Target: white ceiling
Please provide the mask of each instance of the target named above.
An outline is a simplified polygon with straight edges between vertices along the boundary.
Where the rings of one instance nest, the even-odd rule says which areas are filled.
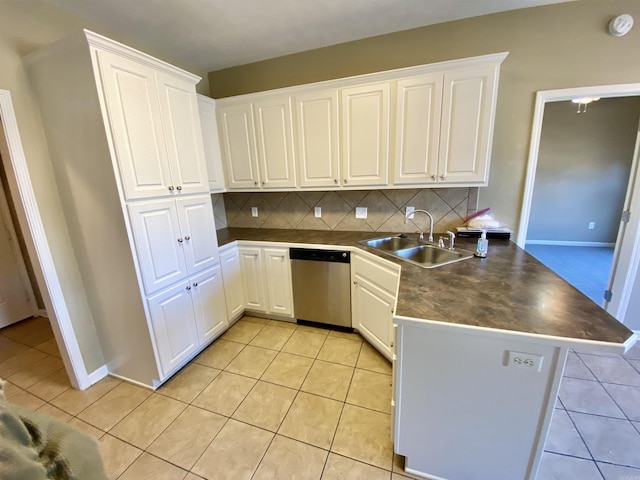
[[[48,0],[63,9],[111,29],[133,37],[206,72],[344,42],[402,30],[497,12],[563,2],[572,0]]]

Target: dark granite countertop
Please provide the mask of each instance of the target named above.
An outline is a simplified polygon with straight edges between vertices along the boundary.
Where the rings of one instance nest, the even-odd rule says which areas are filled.
[[[490,239],[488,255],[485,259],[474,258],[432,269],[425,269],[384,254],[378,255],[402,266],[396,315],[462,325],[473,326],[572,340],[603,343],[602,348],[609,346],[617,350],[634,335],[631,331],[567,282],[509,240]],[[231,228],[218,230],[219,246],[238,240],[352,246],[374,253],[379,252],[359,244],[360,240],[384,236],[381,232],[348,232],[272,229]],[[457,239],[458,248],[474,251],[476,241],[472,239]]]

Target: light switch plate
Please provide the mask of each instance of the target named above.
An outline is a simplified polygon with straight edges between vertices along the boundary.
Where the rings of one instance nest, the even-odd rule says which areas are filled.
[[[355,218],[360,219],[366,219],[367,217],[367,207],[356,207],[356,209]]]
[[[258,217],[258,207],[251,207],[251,213],[252,217]]]
[[[315,218],[321,218],[322,214],[322,208],[317,206],[315,207],[314,208],[314,214]]]

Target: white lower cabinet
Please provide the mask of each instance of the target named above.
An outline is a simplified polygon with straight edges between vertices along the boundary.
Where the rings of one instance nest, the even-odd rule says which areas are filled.
[[[215,267],[191,278],[191,291],[194,307],[198,338],[201,345],[211,341],[221,334],[228,327],[228,322],[221,266],[217,264]]]
[[[238,250],[242,274],[245,298],[245,308],[252,311],[274,314],[285,317],[293,318],[293,303],[289,249],[284,248],[247,246],[240,245]]]
[[[351,274],[352,278],[352,326],[370,343],[388,359],[392,361],[394,343],[393,332],[393,315],[396,303],[400,269],[399,266],[367,254],[358,253],[352,256]]]
[[[225,330],[228,326],[220,264],[212,268],[189,278],[148,299],[148,305],[159,359],[163,376],[167,376],[171,371],[180,366],[199,348],[214,339]]]
[[[237,245],[230,247],[226,246],[219,252],[224,285],[224,289],[227,313],[228,320],[231,321],[241,315],[244,310],[246,301],[245,297],[243,279],[239,253]]]
[[[199,346],[199,342],[196,324],[196,317],[191,292],[190,280],[186,280],[148,299],[148,303],[158,355],[163,377],[183,363]]]

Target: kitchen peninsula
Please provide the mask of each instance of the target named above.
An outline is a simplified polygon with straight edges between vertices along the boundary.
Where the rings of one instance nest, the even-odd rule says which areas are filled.
[[[635,343],[636,335],[570,285],[513,243],[505,240],[491,240],[486,259],[474,258],[433,269],[426,269],[382,255],[378,258],[401,267],[396,303],[392,317],[396,339],[391,341],[393,366],[392,434],[395,452],[405,456],[407,472],[435,479],[535,479],[569,349],[621,353]],[[349,248],[356,255],[370,256],[375,251],[357,242],[383,234],[368,232],[351,232],[231,228],[218,231],[219,246],[223,247],[237,241],[258,245],[333,247]],[[473,240],[458,239],[457,246],[473,251]]]

